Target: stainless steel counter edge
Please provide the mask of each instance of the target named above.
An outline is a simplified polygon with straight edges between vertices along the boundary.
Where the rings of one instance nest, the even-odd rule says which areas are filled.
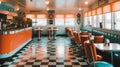
[[[2,31],[1,30],[0,35],[4,35],[13,34],[27,30],[29,30],[33,28],[31,27],[27,27],[29,28],[20,29],[12,30]]]

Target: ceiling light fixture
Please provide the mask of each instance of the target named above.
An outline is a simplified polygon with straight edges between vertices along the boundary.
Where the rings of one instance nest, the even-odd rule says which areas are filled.
[[[20,8],[16,8],[17,12],[19,9]]]
[[[45,1],[45,2],[48,6],[49,2],[49,1]]]
[[[48,8],[47,6],[47,11],[50,10],[49,6]]]
[[[0,4],[3,2],[0,0]]]
[[[18,11],[19,10],[19,6],[17,5],[16,4],[15,10]]]
[[[84,5],[88,5],[88,1],[83,2],[86,4]]]
[[[77,9],[80,11],[83,9],[81,7]]]

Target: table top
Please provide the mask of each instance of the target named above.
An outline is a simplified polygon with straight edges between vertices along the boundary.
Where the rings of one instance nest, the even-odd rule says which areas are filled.
[[[81,31],[79,30],[74,30],[73,33],[81,33]]]
[[[110,43],[109,47],[107,44],[106,47],[104,43],[94,43],[94,44],[96,47],[97,48],[100,50],[113,51],[120,51],[120,44],[116,43]]]
[[[42,29],[34,29],[37,30],[44,30]]]
[[[59,30],[57,29],[46,29],[49,30]]]
[[[77,31],[73,31],[73,33],[77,33]]]
[[[81,35],[81,37],[89,37],[89,35]]]

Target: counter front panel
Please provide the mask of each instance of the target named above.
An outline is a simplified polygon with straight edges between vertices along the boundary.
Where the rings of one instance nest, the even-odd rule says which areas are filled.
[[[14,33],[10,34],[4,34],[0,35],[0,54],[8,54],[13,51],[17,49],[19,48],[17,47],[19,47],[24,43],[32,38],[32,29],[28,28],[30,29],[25,29],[21,31],[17,32],[13,34]]]

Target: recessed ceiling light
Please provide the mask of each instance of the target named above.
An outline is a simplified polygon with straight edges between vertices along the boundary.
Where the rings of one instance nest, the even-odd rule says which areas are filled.
[[[84,5],[88,5],[88,1],[83,2],[86,4]]]
[[[80,11],[83,9],[81,8],[77,9]]]
[[[0,5],[2,2],[3,1],[0,1]]]
[[[47,7],[46,11],[47,9],[47,11],[51,9],[48,7]]]
[[[17,12],[19,9],[20,8],[16,8]]]
[[[49,2],[49,1],[45,1],[45,2],[48,6]]]
[[[16,10],[18,11],[19,10],[19,6],[16,6],[15,9]]]

